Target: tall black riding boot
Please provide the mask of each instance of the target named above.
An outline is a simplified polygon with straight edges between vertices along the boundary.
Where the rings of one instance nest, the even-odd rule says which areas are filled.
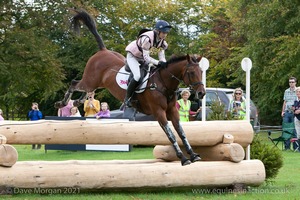
[[[132,107],[131,101],[130,100],[132,96],[135,91],[136,87],[138,83],[138,82],[133,79],[132,79],[129,84],[127,90],[126,99],[125,97],[124,103],[126,106],[131,107]]]

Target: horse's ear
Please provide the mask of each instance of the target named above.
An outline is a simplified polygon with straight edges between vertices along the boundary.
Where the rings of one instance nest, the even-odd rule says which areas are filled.
[[[189,62],[191,59],[190,55],[188,54],[187,53],[186,58]]]
[[[202,58],[202,56],[197,56],[196,61],[197,59],[197,63],[198,61],[199,63]]]

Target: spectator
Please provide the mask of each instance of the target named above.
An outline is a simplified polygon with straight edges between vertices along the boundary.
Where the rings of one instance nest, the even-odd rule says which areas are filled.
[[[41,111],[39,111],[38,104],[39,103],[33,102],[32,105],[31,109],[28,113],[28,116],[31,121],[34,121],[42,119],[43,116]],[[39,149],[41,148],[41,144],[37,144],[37,146],[36,148],[36,144],[32,144],[32,149]]]
[[[0,108],[0,121],[4,121],[3,114],[3,112]]]
[[[192,111],[190,110],[191,106],[191,101],[189,100],[190,94],[189,90],[185,89],[179,94],[181,95],[181,99],[177,100],[176,105],[176,107],[178,110],[180,118],[180,121],[184,122],[188,122],[190,117],[191,116],[195,116],[200,112],[201,108],[198,109],[197,112]]]
[[[294,101],[294,103],[293,108],[295,117],[294,118],[295,128],[297,136],[298,142],[298,145],[296,144],[297,146],[295,146],[294,144],[294,151],[298,147],[298,151],[300,151],[299,147],[300,141],[300,87],[296,87],[295,92],[296,92],[297,100]]]
[[[228,111],[232,114],[235,119],[245,120],[246,118],[246,103],[244,99],[243,98],[243,90],[240,88],[236,88],[233,94],[233,98],[230,102],[229,106],[228,107]]]
[[[293,106],[295,100],[297,100],[296,90],[295,92],[297,80],[295,77],[290,77],[289,80],[289,88],[285,90],[283,99],[284,101],[283,103],[281,115],[284,123],[290,123],[294,122],[294,115],[292,106]],[[286,140],[285,143],[285,150],[290,150],[290,140]],[[294,134],[296,134],[296,132],[294,129]]]
[[[73,106],[73,104],[74,100],[69,100],[68,104],[67,105],[63,107],[58,109],[58,116],[61,117],[69,117],[71,114],[71,109]]]
[[[71,116],[70,114],[70,117],[81,117],[81,115],[78,109],[78,107],[74,106],[70,109]]]
[[[96,113],[97,114],[100,110],[100,103],[99,101],[94,99],[94,97],[95,93],[93,92],[89,92],[87,95],[87,100],[85,100],[84,105],[84,109],[85,115],[83,116],[88,117],[92,117],[90,116],[94,117]]]
[[[102,102],[101,105],[101,109],[95,116],[97,119],[102,118],[109,118],[110,116],[110,112],[109,107],[107,102]]]

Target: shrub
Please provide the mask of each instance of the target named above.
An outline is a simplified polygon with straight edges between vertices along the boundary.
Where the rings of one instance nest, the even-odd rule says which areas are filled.
[[[224,111],[225,105],[219,101],[213,101],[211,104],[211,108],[212,112],[208,114],[208,120],[226,120],[226,115]]]
[[[272,146],[267,145],[266,143],[262,142],[258,134],[256,134],[251,145],[250,154],[251,159],[257,159],[262,161],[265,167],[266,175],[266,181],[270,181],[270,179],[274,179],[277,175],[279,171],[279,170],[283,165],[283,157],[282,153],[279,149]]]
[[[225,106],[222,102],[218,101],[212,101],[211,105],[211,109],[212,111],[208,116],[208,120],[241,120],[241,117],[240,117],[232,116],[234,115],[230,112],[225,111]]]
[[[265,167],[266,175],[266,180],[267,182],[276,177],[279,171],[279,170],[283,165],[283,158],[282,153],[278,148],[274,148],[261,141],[258,134],[256,134],[253,141],[251,145],[250,154],[251,159],[257,159],[262,161]],[[209,120],[239,120],[236,118],[229,112],[224,111],[225,106],[221,103],[219,101],[216,101],[212,102],[211,107],[212,113],[209,114],[208,119]]]

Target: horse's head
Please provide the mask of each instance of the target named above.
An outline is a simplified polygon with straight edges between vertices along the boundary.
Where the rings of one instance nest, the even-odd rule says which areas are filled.
[[[191,89],[195,91],[195,98],[198,99],[202,99],[206,92],[205,91],[204,86],[202,80],[202,71],[199,65],[200,57],[198,60],[196,57],[192,57],[188,55],[184,56],[177,56],[173,55],[167,63],[168,63],[168,67],[166,69],[172,76],[172,78],[175,78],[178,82],[183,81],[185,85],[189,86]]]
[[[187,63],[185,67],[185,69],[183,73],[183,82],[187,85],[193,90],[195,91],[195,98],[200,99],[202,99],[204,96],[206,92],[202,80],[202,71],[199,65],[199,60],[200,62],[201,57],[197,58],[196,57],[192,57],[189,55],[186,56]]]

